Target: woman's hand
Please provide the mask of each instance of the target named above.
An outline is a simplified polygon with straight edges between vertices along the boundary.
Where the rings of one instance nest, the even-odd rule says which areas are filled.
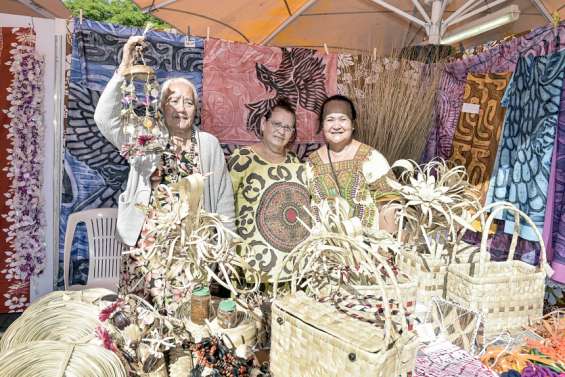
[[[123,53],[122,60],[118,69],[118,73],[123,75],[126,71],[128,69],[133,65],[135,58],[135,51],[138,45],[144,46],[145,40],[143,36],[131,36],[126,43],[123,48]]]

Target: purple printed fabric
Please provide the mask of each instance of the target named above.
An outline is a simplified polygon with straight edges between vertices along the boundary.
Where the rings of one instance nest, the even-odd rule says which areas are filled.
[[[495,373],[491,371],[476,358],[466,351],[458,347],[447,341],[439,341],[422,347],[417,356],[414,377],[496,377]]]
[[[548,207],[553,207],[552,238],[550,246],[553,254],[552,267],[556,273],[552,277],[556,282],[565,283],[565,89],[564,87],[561,98],[560,111],[556,133],[556,141],[554,149],[555,174],[553,175],[554,185],[553,202],[548,201]],[[550,189],[552,183],[550,180]]]
[[[453,137],[463,102],[464,87],[468,73],[493,73],[514,72],[519,56],[540,56],[565,49],[565,22],[556,29],[550,26],[535,29],[525,36],[513,39],[492,48],[481,54],[457,61],[447,65],[439,85],[437,111],[437,124],[429,136],[423,160],[427,161],[437,156],[447,159],[451,153]]]

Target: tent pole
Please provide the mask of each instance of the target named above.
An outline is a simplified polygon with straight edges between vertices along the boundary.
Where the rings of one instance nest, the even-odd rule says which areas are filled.
[[[412,1],[414,5],[427,23],[430,23],[430,19],[429,17],[420,3],[419,0],[412,0]]]
[[[448,0],[434,0],[432,3],[431,21],[429,25],[428,38],[428,44],[439,44],[441,39],[442,19],[443,14],[446,4]]]
[[[415,17],[396,7],[389,4],[383,0],[369,0],[389,10],[406,19],[419,25],[427,30],[427,23]]]
[[[265,38],[259,44],[265,45],[269,43],[273,39],[291,23],[303,13],[311,7],[318,0],[309,0],[300,8],[293,14],[289,17],[272,32]]]
[[[460,15],[464,12],[471,6],[478,1],[476,0],[469,0],[464,4],[452,14],[444,21],[444,24],[449,24]]]
[[[549,22],[553,22],[553,20],[552,15],[551,15],[546,7],[541,0],[531,0],[532,4],[533,2],[534,4],[542,14]]]
[[[143,13],[150,13],[154,11],[155,10],[157,10],[171,4],[177,1],[178,0],[167,0],[158,4],[144,8],[142,10]]]
[[[507,1],[508,0],[498,0],[491,3],[487,3],[487,4],[473,11],[464,14],[448,23],[445,23],[445,27],[454,25],[455,24],[461,22],[482,12],[489,9],[494,7]]]

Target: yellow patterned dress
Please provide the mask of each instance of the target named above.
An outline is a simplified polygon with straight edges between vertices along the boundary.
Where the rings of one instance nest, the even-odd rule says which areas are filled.
[[[299,219],[310,225],[310,219],[305,209],[310,203],[309,193],[306,187],[305,166],[294,153],[288,151],[285,162],[277,164],[268,162],[247,146],[235,150],[229,160],[228,165],[232,181],[235,200],[236,226],[237,232],[243,239],[246,247],[241,249],[241,253],[249,264],[262,272],[262,282],[271,282],[281,266],[282,259],[299,243],[307,237],[308,230],[300,223]],[[283,271],[279,278],[283,280],[287,277],[289,271]]]
[[[351,215],[359,218],[365,227],[376,226],[376,217],[378,213],[377,202],[386,193],[391,191],[386,181],[386,177],[394,179],[389,163],[384,156],[373,148],[365,144],[360,144],[354,158],[350,160],[326,163],[322,160],[319,150],[309,156],[307,162],[308,166],[307,173],[308,187],[313,205],[319,203],[323,200],[340,196],[347,201],[351,209]],[[332,164],[335,174],[332,170]]]

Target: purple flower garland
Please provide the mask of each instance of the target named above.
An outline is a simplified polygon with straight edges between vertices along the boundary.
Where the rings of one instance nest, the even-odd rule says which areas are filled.
[[[41,191],[43,178],[42,173],[44,156],[43,149],[44,139],[43,110],[43,80],[44,58],[35,52],[35,36],[27,29],[19,29],[14,29],[18,43],[13,43],[10,52],[12,59],[7,63],[13,76],[7,95],[10,106],[6,113],[11,122],[3,126],[8,129],[8,137],[13,147],[7,151],[11,153],[8,166],[3,168],[11,182],[6,198],[6,204],[10,209],[8,213],[1,216],[11,225],[6,230],[11,251],[6,253],[8,257],[6,261],[8,268],[1,271],[5,279],[13,281],[5,295],[5,304],[11,312],[20,311],[28,305],[28,294],[26,288],[30,283],[31,278],[38,275],[44,270],[46,258],[46,250],[44,228],[45,223],[43,203]]]

